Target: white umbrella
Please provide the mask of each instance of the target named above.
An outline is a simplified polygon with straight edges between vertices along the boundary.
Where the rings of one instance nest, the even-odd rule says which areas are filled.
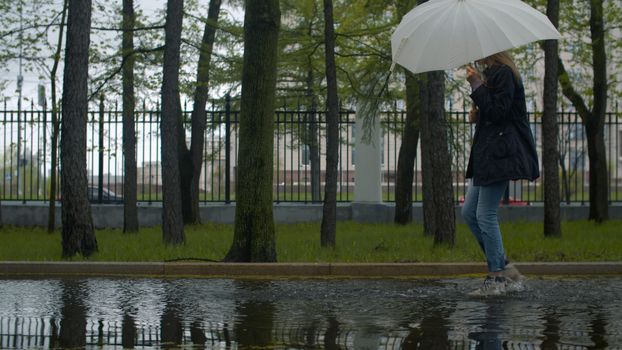
[[[415,73],[438,70],[452,69],[493,54],[540,40],[559,39],[561,35],[545,15],[519,0],[431,0],[416,7],[404,16],[401,22],[392,35],[391,40],[393,61]]]

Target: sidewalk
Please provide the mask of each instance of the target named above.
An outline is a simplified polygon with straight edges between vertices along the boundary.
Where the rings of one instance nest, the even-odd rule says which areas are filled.
[[[347,278],[392,278],[415,277],[443,277],[480,274],[486,273],[486,266],[482,263],[215,263],[193,262],[39,262],[6,261],[0,263],[0,277],[48,277],[71,276],[130,276],[153,277],[175,277],[186,276],[210,278],[218,277],[235,278],[251,277],[256,278],[328,278],[332,277]],[[514,263],[524,275],[622,275],[622,262],[544,263],[533,263]]]

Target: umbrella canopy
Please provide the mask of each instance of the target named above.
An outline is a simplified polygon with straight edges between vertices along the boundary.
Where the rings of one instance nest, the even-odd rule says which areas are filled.
[[[404,16],[401,22],[392,35],[391,40],[393,61],[415,73],[438,70],[452,69],[493,54],[540,40],[560,39],[560,34],[545,15],[519,0],[431,0],[416,7]]]

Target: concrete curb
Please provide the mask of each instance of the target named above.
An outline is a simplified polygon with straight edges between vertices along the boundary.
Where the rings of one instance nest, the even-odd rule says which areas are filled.
[[[331,277],[354,278],[438,277],[478,274],[485,274],[486,266],[482,263],[216,263],[194,262],[33,262],[8,261],[0,263],[0,277],[18,277],[37,276],[41,277],[64,276],[135,276],[168,277],[188,276],[201,277],[219,277],[238,278],[245,277],[266,278],[281,277],[298,278],[327,278]],[[516,263],[517,268],[526,275],[622,275],[622,262],[583,262],[579,263]]]

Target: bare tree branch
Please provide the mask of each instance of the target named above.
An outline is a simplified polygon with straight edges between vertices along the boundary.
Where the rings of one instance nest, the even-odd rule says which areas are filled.
[[[164,29],[165,25],[156,25],[152,26],[142,27],[137,27],[130,30],[134,32],[139,31],[143,31],[160,29]],[[106,31],[111,31],[122,32],[125,30],[122,28],[102,27],[94,27],[90,28],[93,30]]]
[[[584,100],[580,94],[576,92],[571,82],[562,60],[558,58],[559,80],[563,94],[570,100],[572,104],[575,108],[584,122],[589,119],[591,113]]]
[[[8,31],[0,34],[0,39],[4,39],[5,38],[13,35],[18,34],[21,32],[25,32],[31,29],[46,28],[46,32],[51,26],[58,24],[56,22],[55,24],[56,17],[53,22],[46,24],[38,24],[27,26],[20,28]]]

